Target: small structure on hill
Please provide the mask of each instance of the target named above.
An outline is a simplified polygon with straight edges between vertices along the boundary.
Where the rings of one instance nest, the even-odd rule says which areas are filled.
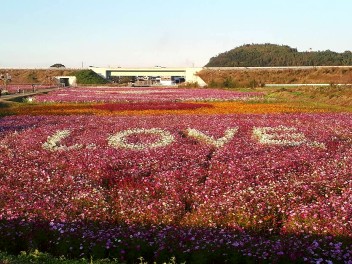
[[[63,87],[73,86],[77,86],[77,80],[76,76],[55,76],[55,79],[59,81],[57,82]]]

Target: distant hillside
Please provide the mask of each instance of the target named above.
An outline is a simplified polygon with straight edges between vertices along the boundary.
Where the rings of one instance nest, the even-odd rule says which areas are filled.
[[[76,70],[61,68],[63,69],[57,69],[49,68],[47,69],[0,69],[0,73],[4,74],[7,73],[13,78],[10,84],[36,84],[51,85],[56,82],[53,81],[53,77],[58,76],[77,76],[77,82],[79,85],[94,84],[106,84],[107,80],[103,78],[91,70]]]
[[[48,85],[53,83],[53,77],[58,76],[63,76],[74,75],[74,73],[78,71],[76,70],[71,70],[63,68],[61,69],[54,69],[51,68],[47,69],[0,69],[0,73],[4,73],[2,74],[8,73],[12,78],[12,80],[10,84],[39,84]]]
[[[323,51],[298,52],[297,49],[284,45],[268,44],[247,44],[223,53],[211,58],[206,67],[264,67],[287,66],[341,66],[352,65],[352,51],[347,51],[340,53],[334,52],[329,50]]]

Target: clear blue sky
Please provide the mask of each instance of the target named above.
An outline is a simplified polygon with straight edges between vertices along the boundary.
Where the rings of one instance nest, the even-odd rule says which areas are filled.
[[[0,68],[5,67],[47,67],[55,63],[61,63],[68,67],[92,66],[151,67],[158,65],[171,67],[184,66],[202,66],[208,62],[211,57],[238,46],[249,43],[271,43],[288,45],[301,51],[310,49],[317,50],[330,50],[340,52],[352,49],[352,0],[243,0],[239,1],[235,0],[0,0],[0,17],[1,33],[0,48]]]

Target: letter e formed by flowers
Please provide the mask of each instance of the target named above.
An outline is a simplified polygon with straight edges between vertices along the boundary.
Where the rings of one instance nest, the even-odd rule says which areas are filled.
[[[305,134],[301,133],[296,133],[297,128],[291,127],[282,126],[278,126],[276,127],[257,127],[253,128],[253,136],[259,140],[259,143],[269,145],[295,146],[301,145],[302,144],[306,142]]]
[[[133,150],[144,150],[156,148],[160,147],[164,147],[170,144],[174,141],[174,136],[167,131],[157,128],[146,129],[140,128],[135,128],[137,129],[132,129],[121,131],[113,135],[108,138],[108,144],[113,147],[117,148],[121,148]],[[143,134],[158,135],[160,138],[154,142],[146,143],[132,143],[128,142],[127,137],[133,135],[137,135],[139,134]]]
[[[280,126],[275,127],[253,127],[253,136],[259,140],[259,143],[267,145],[295,146],[298,146],[302,144],[306,144],[313,147],[325,148],[325,144],[321,143],[313,141],[313,142],[308,141],[303,133],[299,133],[296,128],[292,127]]]

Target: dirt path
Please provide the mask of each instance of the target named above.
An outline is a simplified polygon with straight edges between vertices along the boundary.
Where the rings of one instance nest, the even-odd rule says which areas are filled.
[[[20,98],[37,95],[37,94],[41,94],[46,93],[60,89],[57,86],[56,88],[38,89],[37,91],[33,92],[32,91],[28,92],[18,93],[6,95],[1,95],[0,98],[0,102],[10,102],[14,100],[15,99]]]

